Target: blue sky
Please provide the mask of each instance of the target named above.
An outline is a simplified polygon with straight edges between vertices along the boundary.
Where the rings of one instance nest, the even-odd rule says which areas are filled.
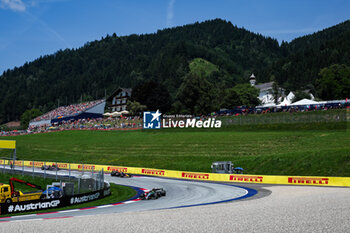
[[[128,35],[134,33],[138,34],[151,33],[163,28],[187,24],[208,19],[220,18],[230,21],[237,26],[275,38],[280,41],[284,40],[289,41],[296,37],[315,32],[344,21],[350,19],[350,0],[344,0],[198,0],[73,0],[0,0],[0,74],[5,70],[23,65],[27,61],[32,61],[42,55],[51,54],[60,49],[81,47],[85,42],[99,39],[107,34]]]

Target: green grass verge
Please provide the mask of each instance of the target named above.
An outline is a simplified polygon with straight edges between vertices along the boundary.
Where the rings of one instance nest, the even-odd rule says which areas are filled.
[[[107,197],[95,201],[74,205],[65,207],[46,210],[37,211],[5,215],[0,215],[0,217],[12,216],[17,215],[21,215],[37,213],[41,213],[55,211],[66,210],[71,209],[84,208],[108,204],[120,202],[134,197],[137,193],[133,188],[125,186],[113,184],[109,184],[111,185],[111,195]],[[4,174],[0,173],[0,183],[4,183],[8,184],[10,177],[15,177],[43,187],[46,187],[47,184],[51,184],[53,182],[57,182],[53,179],[44,179],[40,177],[22,176],[17,174],[13,176],[9,174]],[[16,190],[27,191],[25,192],[33,191],[37,190],[22,184],[16,183],[15,186]]]
[[[128,131],[69,131],[12,137],[5,138],[17,140],[17,155],[18,159],[80,163],[106,164],[128,166],[193,171],[211,172],[210,166],[213,161],[233,161],[235,165],[243,167],[246,173],[253,174],[298,175],[343,176],[350,176],[350,132],[343,128],[324,127],[315,123],[314,127],[283,126],[279,124],[273,128],[260,128],[253,126],[246,126],[216,130],[197,129],[197,130],[172,129]],[[6,152],[2,151],[4,157]]]

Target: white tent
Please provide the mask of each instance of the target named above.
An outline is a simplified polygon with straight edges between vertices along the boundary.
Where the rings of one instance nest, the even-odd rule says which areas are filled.
[[[256,108],[263,108],[268,107],[269,108],[276,107],[275,103],[269,103],[271,104],[259,105],[261,106],[256,106]]]
[[[122,113],[120,114],[129,114],[129,111],[124,110],[120,112]]]
[[[111,112],[110,116],[115,117],[119,116],[123,113],[116,111],[112,113]]]
[[[102,115],[104,116],[111,116],[111,113],[106,113],[104,114]]]
[[[277,105],[280,106],[287,106],[291,104],[291,101],[286,97],[287,98],[283,98],[285,99],[279,104]]]
[[[290,92],[285,99],[286,99],[291,103],[293,99],[295,96],[293,92]]]
[[[302,105],[311,105],[318,104],[320,103],[312,100],[307,99],[303,99],[301,100],[296,102],[292,104],[291,105],[291,106]]]

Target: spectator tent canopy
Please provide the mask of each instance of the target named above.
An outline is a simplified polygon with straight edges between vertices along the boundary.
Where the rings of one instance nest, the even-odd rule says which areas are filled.
[[[291,106],[306,105],[312,105],[319,104],[318,102],[311,100],[307,99],[303,99],[301,100],[296,102],[290,105],[293,105]]]

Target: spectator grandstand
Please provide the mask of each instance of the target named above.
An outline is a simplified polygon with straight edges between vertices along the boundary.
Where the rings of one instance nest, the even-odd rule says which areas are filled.
[[[105,100],[96,100],[94,101],[77,104],[74,104],[66,106],[62,106],[51,111],[47,113],[37,117],[31,121],[51,120],[60,117],[73,116],[79,114],[92,107],[98,104],[103,102]]]
[[[59,122],[63,120],[75,119],[75,120],[79,119],[88,118],[96,118],[101,117],[104,112],[105,104],[105,99],[100,99],[102,100],[97,100],[78,104],[74,104],[66,106],[62,106],[55,109],[49,112],[37,117],[30,122],[30,126],[39,125],[48,125],[55,122]]]
[[[55,131],[74,130],[119,130],[138,129],[142,128],[142,118],[138,117],[139,116],[133,117],[126,117],[122,116],[117,118],[104,118],[84,119],[72,120],[57,122],[52,124],[46,125],[47,124],[39,125],[33,125],[29,126],[27,130],[0,131],[0,136],[12,136],[33,134],[51,132]]]

